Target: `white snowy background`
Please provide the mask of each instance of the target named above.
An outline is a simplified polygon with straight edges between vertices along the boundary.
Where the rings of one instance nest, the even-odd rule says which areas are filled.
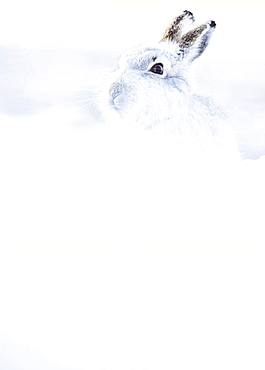
[[[0,370],[199,369],[264,369],[265,327],[264,313],[265,181],[265,100],[264,3],[254,0],[250,2],[216,1],[100,0],[96,2],[76,0],[16,1],[1,1],[0,22]],[[158,40],[170,20],[184,9],[192,10],[198,21],[216,20],[217,29],[206,52],[193,66],[194,84],[226,109],[229,123],[236,133],[242,157],[239,161],[229,156],[214,158],[209,151],[200,153],[190,148],[178,147],[173,136],[131,131],[106,125],[90,116],[88,100],[90,88],[114,69],[119,55],[133,45]]]

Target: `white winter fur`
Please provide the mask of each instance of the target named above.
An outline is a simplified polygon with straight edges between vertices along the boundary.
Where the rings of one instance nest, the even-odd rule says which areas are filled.
[[[194,93],[189,83],[189,73],[191,62],[203,52],[215,27],[211,27],[211,21],[205,24],[205,30],[200,34],[195,42],[186,48],[185,53],[178,43],[166,41],[161,42],[153,46],[144,46],[134,49],[125,55],[121,57],[118,68],[109,79],[103,89],[100,102],[107,120],[121,120],[121,125],[126,123],[130,126],[138,126],[177,133],[186,138],[188,137],[200,144],[204,141],[213,146],[217,144],[226,150],[230,147],[236,148],[230,132],[226,126],[221,111],[210,99]],[[154,64],[161,64],[163,68],[163,74],[159,75],[150,71]]]

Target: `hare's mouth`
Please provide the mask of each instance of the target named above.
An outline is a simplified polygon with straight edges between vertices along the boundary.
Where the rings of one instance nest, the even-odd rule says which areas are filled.
[[[136,101],[136,95],[132,88],[121,82],[116,82],[111,85],[111,86],[109,90],[109,100],[111,107],[120,112],[125,111],[131,107]]]
[[[109,91],[110,105],[116,110],[121,110],[123,105],[124,105],[123,88],[121,83],[120,83],[117,82],[112,84]]]

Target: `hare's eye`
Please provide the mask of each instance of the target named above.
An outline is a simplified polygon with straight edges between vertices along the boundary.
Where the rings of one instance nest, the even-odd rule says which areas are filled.
[[[151,67],[150,72],[161,75],[163,74],[163,65],[162,63],[159,63],[155,64]]]

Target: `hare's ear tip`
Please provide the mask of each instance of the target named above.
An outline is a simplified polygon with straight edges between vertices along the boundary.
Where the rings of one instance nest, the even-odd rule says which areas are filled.
[[[209,26],[212,28],[216,28],[216,22],[212,20],[210,21],[209,22]]]
[[[183,13],[185,16],[193,20],[194,20],[194,16],[192,12],[188,10],[184,10]]]

